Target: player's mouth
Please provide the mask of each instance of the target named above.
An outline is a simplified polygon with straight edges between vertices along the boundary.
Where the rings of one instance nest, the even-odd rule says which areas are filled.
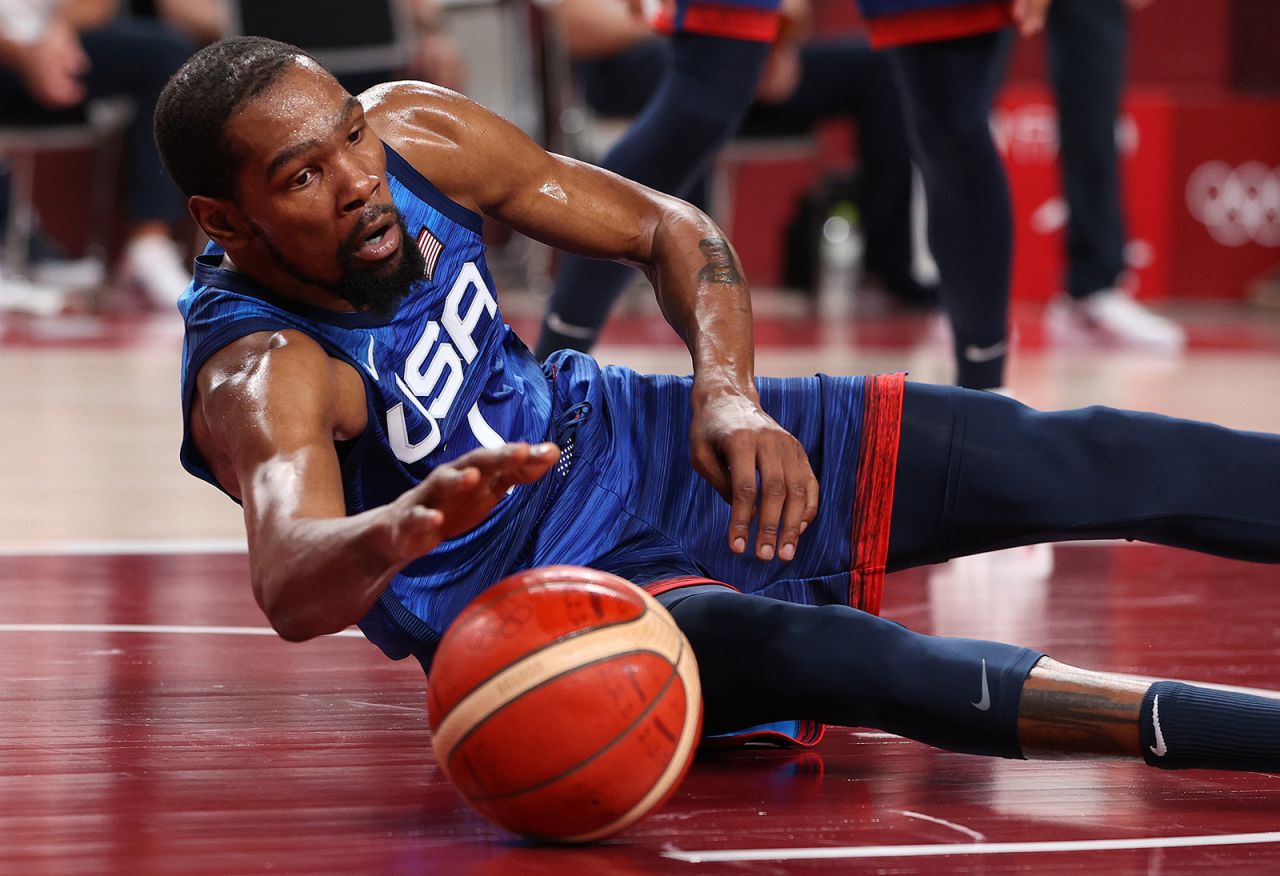
[[[398,250],[402,240],[401,231],[394,215],[387,215],[371,227],[361,231],[358,246],[353,255],[358,260],[369,262],[379,262],[391,256]]]

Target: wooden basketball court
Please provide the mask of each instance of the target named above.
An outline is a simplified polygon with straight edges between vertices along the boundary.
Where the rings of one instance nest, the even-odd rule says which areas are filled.
[[[809,752],[752,751],[702,757],[668,806],[612,840],[584,849],[532,846],[494,829],[464,806],[433,763],[419,667],[388,661],[355,631],[296,646],[275,638],[252,600],[237,508],[178,467],[178,327],[171,318],[0,322],[0,874],[442,873],[479,874],[1090,872],[1123,873],[1280,871],[1280,784],[1275,776],[1208,772],[1162,774],[1139,765],[1004,762],[944,753],[885,734],[838,730]],[[898,574],[886,586],[885,615],[919,630],[1022,642],[1086,667],[1280,689],[1280,570],[1141,545],[1089,544],[1056,548],[1047,581],[1007,555]],[[1185,310],[1193,347],[1181,360],[1042,347],[1036,310],[1018,311],[1020,347],[1011,376],[1020,398],[1046,409],[1102,403],[1210,419],[1241,428],[1280,431],[1280,316],[1232,309]],[[925,317],[900,315],[837,326],[816,322],[786,300],[761,297],[759,372],[772,375],[910,369],[914,379],[945,380],[947,355]],[[684,367],[680,346],[651,313],[641,312],[611,325],[599,357],[650,371]],[[532,339],[538,303],[516,297],[503,302],[523,336]]]

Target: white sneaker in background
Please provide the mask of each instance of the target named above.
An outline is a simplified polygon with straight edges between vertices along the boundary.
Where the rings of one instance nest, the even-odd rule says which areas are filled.
[[[68,290],[57,286],[35,283],[19,278],[5,276],[0,273],[0,312],[19,313],[42,317],[54,316],[60,314],[68,303]]]
[[[121,279],[138,287],[154,307],[167,311],[172,308],[192,278],[180,248],[173,240],[160,235],[148,234],[136,238],[125,247],[120,266]]]
[[[107,280],[105,266],[101,260],[92,258],[80,258],[78,259],[49,259],[36,262],[31,265],[31,278],[36,284],[74,289],[90,289],[103,286]]]
[[[1182,352],[1186,343],[1185,330],[1172,320],[1155,313],[1122,289],[1110,288],[1095,292],[1080,300],[1061,295],[1049,304],[1044,317],[1046,332],[1051,341],[1062,344],[1078,344],[1134,349],[1173,354]]]

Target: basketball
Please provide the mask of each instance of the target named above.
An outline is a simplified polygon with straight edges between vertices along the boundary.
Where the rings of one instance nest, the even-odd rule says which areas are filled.
[[[691,647],[666,610],[643,590],[616,576],[584,567],[556,566],[528,570],[503,580],[470,603],[443,636],[431,671],[427,701],[436,759],[464,798],[485,817],[508,830],[531,837],[561,842],[588,842],[620,831],[666,801],[686,773],[700,734],[702,707],[698,670]]]

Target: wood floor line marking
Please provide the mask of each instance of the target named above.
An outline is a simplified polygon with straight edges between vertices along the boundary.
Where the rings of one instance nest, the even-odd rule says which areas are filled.
[[[968,855],[1027,854],[1221,846],[1280,843],[1280,831],[1236,834],[1084,840],[937,844],[882,846],[720,850],[691,851],[672,849],[662,852],[664,857],[689,863],[711,863],[832,859],[850,859]]]
[[[246,539],[115,539],[38,542],[29,545],[0,545],[0,558],[79,556],[157,556],[215,554],[246,554],[248,550]],[[1115,540],[1083,540],[1055,543],[1054,548],[1096,547],[1101,546],[1123,547],[1130,546],[1127,542]]]
[[[269,627],[184,625],[103,624],[16,623],[12,624],[0,624],[0,633],[111,633],[146,634],[216,635],[277,636],[276,631]],[[365,638],[359,630],[351,629],[331,634],[331,636]]]
[[[243,539],[194,539],[108,540],[80,540],[37,543],[27,546],[0,546],[0,557],[112,556],[151,555],[163,556],[197,554],[247,554],[247,542]]]

